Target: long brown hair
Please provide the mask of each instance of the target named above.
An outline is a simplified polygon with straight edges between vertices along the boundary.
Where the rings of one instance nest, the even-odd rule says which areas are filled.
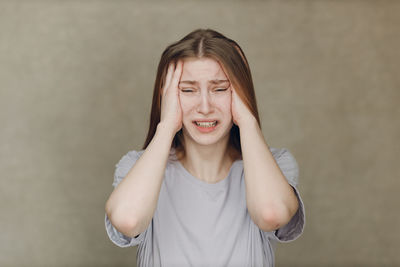
[[[162,54],[158,67],[154,88],[149,129],[143,149],[146,149],[154,136],[161,116],[161,105],[162,89],[165,83],[168,66],[170,62],[177,63],[179,59],[190,58],[199,58],[206,57],[214,59],[221,64],[229,79],[241,99],[249,109],[256,119],[260,127],[261,127],[250,69],[246,58],[240,46],[234,41],[226,37],[217,31],[210,29],[198,29],[193,31],[178,41],[168,46]],[[236,159],[241,157],[240,135],[238,126],[234,124],[230,131],[229,146],[228,150],[231,157]],[[175,134],[171,147],[175,149],[180,158],[185,157],[185,151],[182,129]]]

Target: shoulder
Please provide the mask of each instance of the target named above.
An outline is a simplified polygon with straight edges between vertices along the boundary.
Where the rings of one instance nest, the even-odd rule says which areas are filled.
[[[131,150],[127,152],[121,157],[116,165],[116,167],[117,167],[122,164],[130,162],[134,162],[142,155],[144,151],[142,150]]]
[[[280,165],[286,165],[288,164],[293,166],[294,165],[298,166],[297,165],[297,163],[294,157],[290,151],[286,148],[281,148],[269,147],[269,149],[275,160]],[[235,161],[238,165],[243,165],[243,159],[239,159]]]
[[[291,184],[296,186],[298,183],[299,169],[298,164],[295,158],[291,152],[286,148],[270,148],[270,151],[282,172],[285,176],[289,182]]]
[[[271,153],[274,157],[276,159],[278,159],[282,157],[292,157],[294,158],[289,149],[285,148],[277,148],[271,147],[269,148]]]
[[[120,158],[120,159],[116,165],[116,169],[126,167],[127,165],[131,165],[130,167],[138,160],[143,153],[145,151],[141,150],[130,150]]]
[[[123,155],[115,166],[114,179],[113,185],[114,187],[118,185],[121,181],[124,178],[135,163],[140,157],[142,155],[144,151],[142,150],[130,150],[125,154]]]
[[[146,150],[131,150],[126,153],[126,154],[122,156],[116,165],[116,173],[121,176],[125,176],[132,167],[145,151]],[[170,153],[168,158],[167,167],[170,167],[177,160],[176,157],[174,149],[171,149]]]
[[[125,158],[126,159],[138,159],[144,152],[144,150],[131,150],[127,152],[121,159],[121,160]]]
[[[297,163],[295,158],[291,152],[286,148],[276,148],[270,147],[270,151],[276,161],[278,161],[282,164],[296,165],[297,167]]]

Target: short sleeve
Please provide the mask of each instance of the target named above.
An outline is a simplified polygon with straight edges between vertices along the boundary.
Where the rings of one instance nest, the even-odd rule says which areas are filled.
[[[302,200],[298,188],[297,190],[299,174],[299,170],[297,162],[291,153],[285,148],[277,150],[271,150],[277,163],[288,182],[292,187],[297,197],[299,203],[299,207],[296,213],[286,225],[272,232],[267,232],[269,237],[280,242],[289,242],[294,240],[298,238],[303,232],[305,224],[305,215],[304,204]]]
[[[143,152],[141,151],[137,152],[139,151],[131,150],[133,151],[130,151],[120,159],[120,160],[115,166],[114,179],[112,185],[115,188],[122,180],[128,173],[133,166],[139,158]]]
[[[125,247],[134,246],[140,244],[144,240],[147,230],[151,225],[143,232],[136,237],[133,238],[126,236],[120,232],[114,227],[106,214],[105,215],[105,226],[107,234],[110,240],[116,245],[120,247]],[[116,167],[114,174],[114,179],[112,185],[115,189],[128,173],[143,152],[141,151],[130,151],[125,155],[124,155],[116,165]]]

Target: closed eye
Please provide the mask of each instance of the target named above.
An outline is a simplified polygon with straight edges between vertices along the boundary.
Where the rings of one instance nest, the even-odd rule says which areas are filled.
[[[193,92],[195,91],[191,88],[184,88],[186,89],[181,89],[182,92]]]
[[[216,88],[215,91],[221,92],[224,91],[225,91],[229,88]]]

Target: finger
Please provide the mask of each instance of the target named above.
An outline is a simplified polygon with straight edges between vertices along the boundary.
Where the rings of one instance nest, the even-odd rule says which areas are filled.
[[[240,98],[235,88],[234,87],[234,86],[231,87],[232,95],[234,98]]]
[[[171,82],[172,77],[174,70],[174,64],[175,63],[171,62],[168,67],[167,72],[166,78],[165,80],[165,84],[163,90],[163,96],[165,95],[168,88]]]
[[[180,59],[177,63],[176,67],[171,83],[172,88],[177,89],[178,87],[178,86],[182,72],[183,66],[183,61],[181,60]]]
[[[232,84],[231,86],[231,97],[233,102],[235,95],[236,92]]]
[[[236,93],[235,89],[232,83],[230,87],[232,92],[232,93]]]

